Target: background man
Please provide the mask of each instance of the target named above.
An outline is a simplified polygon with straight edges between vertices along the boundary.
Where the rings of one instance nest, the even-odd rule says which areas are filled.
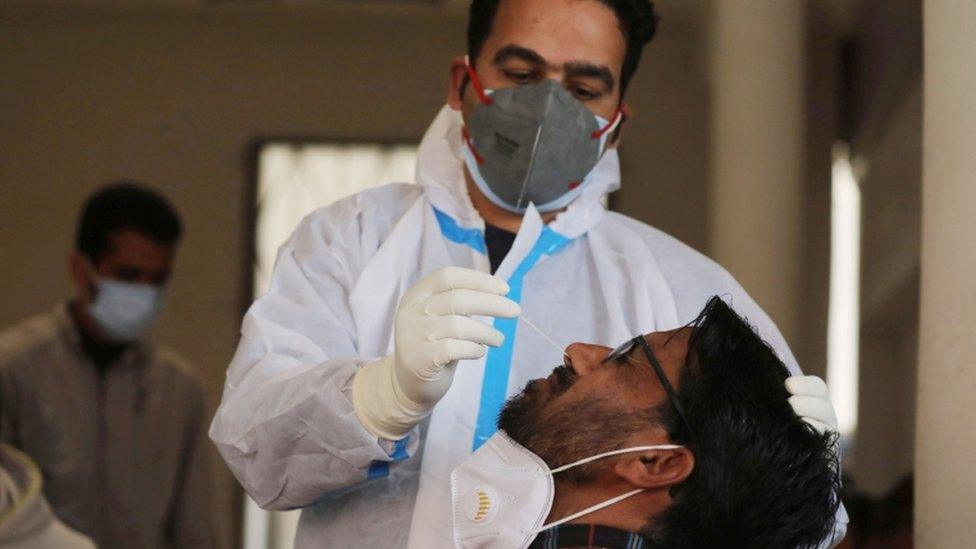
[[[772,349],[725,303],[715,296],[691,326],[642,336],[647,346],[632,343],[612,354],[608,347],[575,343],[566,348],[567,361],[547,378],[530,382],[522,393],[505,404],[498,427],[554,469],[588,457],[627,448],[677,445],[613,455],[555,474],[555,498],[547,524],[639,488],[640,493],[540,533],[531,547],[654,547],[685,548],[787,548],[816,546],[831,530],[838,504],[839,479],[833,434],[818,432],[792,413],[784,383],[790,373]],[[502,528],[502,524],[489,524],[485,530]],[[504,506],[505,494],[497,493]]]
[[[646,44],[655,34],[657,18],[648,0],[474,0],[469,11],[468,56],[451,62],[447,103],[425,135],[418,152],[417,185],[390,185],[351,196],[307,217],[280,251],[269,292],[255,302],[243,320],[241,339],[210,434],[237,478],[260,506],[273,509],[303,508],[296,546],[438,547],[451,545],[450,472],[496,432],[498,413],[508,395],[561,359],[561,352],[526,327],[529,320],[561,341],[617,342],[636,333],[669,329],[694,316],[710,295],[730,295],[797,375],[800,371],[779,331],[736,282],[717,265],[660,231],[604,209],[599,199],[621,185],[617,150],[620,125],[629,112],[622,98]],[[832,423],[829,403],[815,397],[823,421]],[[471,316],[494,317],[491,327]]]
[[[195,372],[173,353],[153,346],[143,339],[157,317],[182,230],[176,211],[160,195],[135,184],[123,183],[104,187],[88,198],[79,218],[75,248],[69,259],[69,273],[76,289],[74,299],[45,314],[24,321],[0,334],[0,436],[35,459],[44,476],[44,492],[56,515],[68,525],[91,537],[101,547],[211,547],[210,494],[206,455],[204,386]]]

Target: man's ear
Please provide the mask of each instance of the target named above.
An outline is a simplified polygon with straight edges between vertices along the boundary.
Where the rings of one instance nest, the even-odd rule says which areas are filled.
[[[466,65],[464,56],[457,56],[451,60],[448,86],[447,103],[453,110],[460,111],[462,106],[463,94],[463,89],[467,79]]]
[[[78,300],[86,303],[92,299],[92,285],[89,279],[88,269],[87,265],[88,259],[79,251],[75,250],[69,255],[68,269],[71,280],[75,289],[75,295]]]
[[[615,474],[636,488],[651,489],[669,488],[682,482],[692,473],[695,463],[695,458],[691,451],[686,448],[682,447],[677,449],[667,450],[651,450],[622,455],[617,461],[614,467]]]
[[[610,140],[607,146],[609,148],[615,148],[620,145],[622,132],[624,123],[630,119],[632,115],[632,111],[628,103],[622,100],[619,107],[621,118],[621,120],[613,132]]]

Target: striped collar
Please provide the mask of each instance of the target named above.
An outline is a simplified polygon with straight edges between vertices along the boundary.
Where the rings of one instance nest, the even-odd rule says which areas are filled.
[[[551,528],[540,533],[530,545],[528,549],[645,549],[651,547],[650,542],[639,534],[601,525],[573,524],[568,524]]]

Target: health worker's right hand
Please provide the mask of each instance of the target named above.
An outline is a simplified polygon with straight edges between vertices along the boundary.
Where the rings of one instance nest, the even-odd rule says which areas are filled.
[[[504,296],[509,292],[508,284],[484,272],[457,267],[445,267],[424,278],[404,294],[398,306],[394,323],[394,353],[360,368],[353,379],[353,404],[360,422],[372,434],[390,440],[398,440],[427,415],[449,389],[458,360],[480,358],[486,353],[486,345],[500,346],[504,340],[503,334],[493,327],[468,317],[472,315],[509,318],[517,317],[521,312],[519,305]]]

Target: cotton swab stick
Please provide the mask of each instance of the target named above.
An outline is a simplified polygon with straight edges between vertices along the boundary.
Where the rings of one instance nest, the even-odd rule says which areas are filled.
[[[562,356],[567,356],[564,349],[558,345],[546,334],[537,326],[533,323],[526,317],[523,315],[519,317],[521,321],[525,322],[525,324],[532,328],[536,332],[550,345]]]

